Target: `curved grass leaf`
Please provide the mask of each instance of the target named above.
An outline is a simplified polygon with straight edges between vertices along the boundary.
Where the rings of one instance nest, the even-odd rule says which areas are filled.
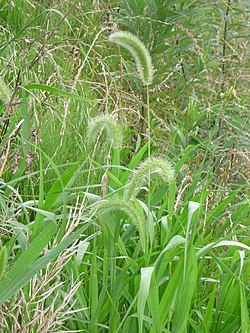
[[[34,83],[36,84],[29,84],[24,86],[24,88],[31,91],[33,90],[37,90],[46,91],[54,95],[64,98],[72,99],[82,101],[88,102],[92,102],[95,100],[91,99],[88,99],[83,97],[66,91],[50,86],[43,84],[38,84]]]

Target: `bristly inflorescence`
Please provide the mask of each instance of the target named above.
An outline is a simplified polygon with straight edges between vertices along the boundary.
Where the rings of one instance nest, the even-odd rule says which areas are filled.
[[[91,119],[88,125],[87,132],[87,141],[89,145],[93,145],[94,144],[97,137],[97,136],[105,130],[107,139],[113,148],[114,149],[121,150],[122,146],[123,137],[122,132],[122,130],[119,125],[110,114],[103,114]]]
[[[116,199],[112,199],[104,201],[100,201],[96,203],[95,207],[99,213],[104,214],[104,213],[108,213],[120,210],[127,214],[135,224],[138,229],[141,243],[143,249],[145,252],[146,246],[146,226],[145,217],[142,209],[139,203],[135,200],[130,200],[126,201],[123,199],[118,198]]]
[[[126,188],[124,195],[125,200],[136,197],[140,190],[142,186],[149,178],[151,174],[156,173],[161,177],[163,181],[172,182],[174,181],[174,170],[169,162],[159,158],[151,158],[141,163],[137,169],[130,178],[129,182]]]
[[[129,51],[134,58],[136,63],[137,70],[142,81],[144,85],[151,85],[153,78],[153,69],[151,57],[149,52],[145,46],[140,40],[139,38],[132,34],[128,32],[118,31],[113,33],[109,36],[109,40],[123,47]]]

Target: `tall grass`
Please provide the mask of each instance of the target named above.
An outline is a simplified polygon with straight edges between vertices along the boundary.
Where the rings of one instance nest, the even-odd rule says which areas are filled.
[[[1,65],[0,100],[0,148],[1,156],[0,203],[1,207],[0,252],[0,332],[57,332],[125,333],[129,332],[172,333],[192,332],[215,333],[250,332],[249,311],[250,307],[249,284],[250,271],[248,154],[246,140],[248,136],[247,110],[249,106],[247,59],[249,5],[242,1],[231,2],[177,1],[90,1],[16,1],[4,1],[0,10],[0,61]],[[110,40],[121,46],[116,48]]]

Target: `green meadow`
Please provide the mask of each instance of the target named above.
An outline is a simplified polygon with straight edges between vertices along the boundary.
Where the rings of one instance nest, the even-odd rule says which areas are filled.
[[[250,3],[245,0],[33,0],[0,0],[0,333],[86,332],[91,333],[250,333],[250,211],[249,207],[250,157],[249,89],[250,85]]]

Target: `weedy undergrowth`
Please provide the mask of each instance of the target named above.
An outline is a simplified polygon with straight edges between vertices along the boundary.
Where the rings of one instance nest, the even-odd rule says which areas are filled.
[[[13,74],[20,69],[23,76],[13,107],[9,130],[2,142],[3,149],[8,142],[25,150],[30,143],[32,130],[38,125],[45,143],[36,142],[39,155],[39,167],[34,166],[26,175],[24,165],[14,177],[7,163],[0,186],[1,224],[0,233],[0,271],[5,269],[0,285],[0,330],[4,332],[86,331],[93,333],[145,333],[180,333],[189,332],[218,333],[249,332],[249,275],[249,203],[240,180],[235,184],[223,168],[225,159],[237,170],[231,147],[224,144],[227,124],[235,140],[235,147],[245,142],[247,123],[242,123],[247,107],[235,78],[228,79],[238,66],[239,56],[233,15],[243,2],[220,1],[209,4],[203,1],[111,1],[85,1],[83,5],[74,1],[54,1],[40,3],[30,0],[26,10],[21,13],[19,1],[15,0],[10,3],[4,1],[4,11],[0,11],[1,23],[5,28],[0,30],[1,47],[1,61],[5,87],[13,85]],[[148,129],[133,129],[138,141],[130,140],[130,126],[122,143],[119,121],[123,116],[130,120],[132,110],[140,111]],[[109,40],[122,48],[117,54],[111,54],[106,38],[100,38],[106,32],[111,23],[134,34],[120,31],[110,35]],[[127,60],[131,56],[135,61],[139,80],[122,80],[122,69],[134,75],[133,64]],[[20,130],[14,141],[9,134],[15,129],[15,124],[20,124]],[[8,250],[8,265],[1,265],[1,255]],[[89,141],[85,140],[89,114],[94,116],[90,120]],[[5,91],[0,110],[4,113],[8,96]],[[225,182],[219,182],[215,172],[219,167]],[[219,68],[223,76],[223,97],[219,94],[221,82]],[[238,10],[239,25],[242,26],[241,14]],[[106,113],[111,109],[114,119]],[[157,66],[153,72],[152,59]],[[158,152],[167,159],[158,158]],[[236,79],[242,80],[243,72]],[[108,21],[112,11],[112,22]],[[148,118],[143,112],[147,108]],[[102,111],[104,115],[94,117]],[[22,129],[22,118],[26,121]]]

